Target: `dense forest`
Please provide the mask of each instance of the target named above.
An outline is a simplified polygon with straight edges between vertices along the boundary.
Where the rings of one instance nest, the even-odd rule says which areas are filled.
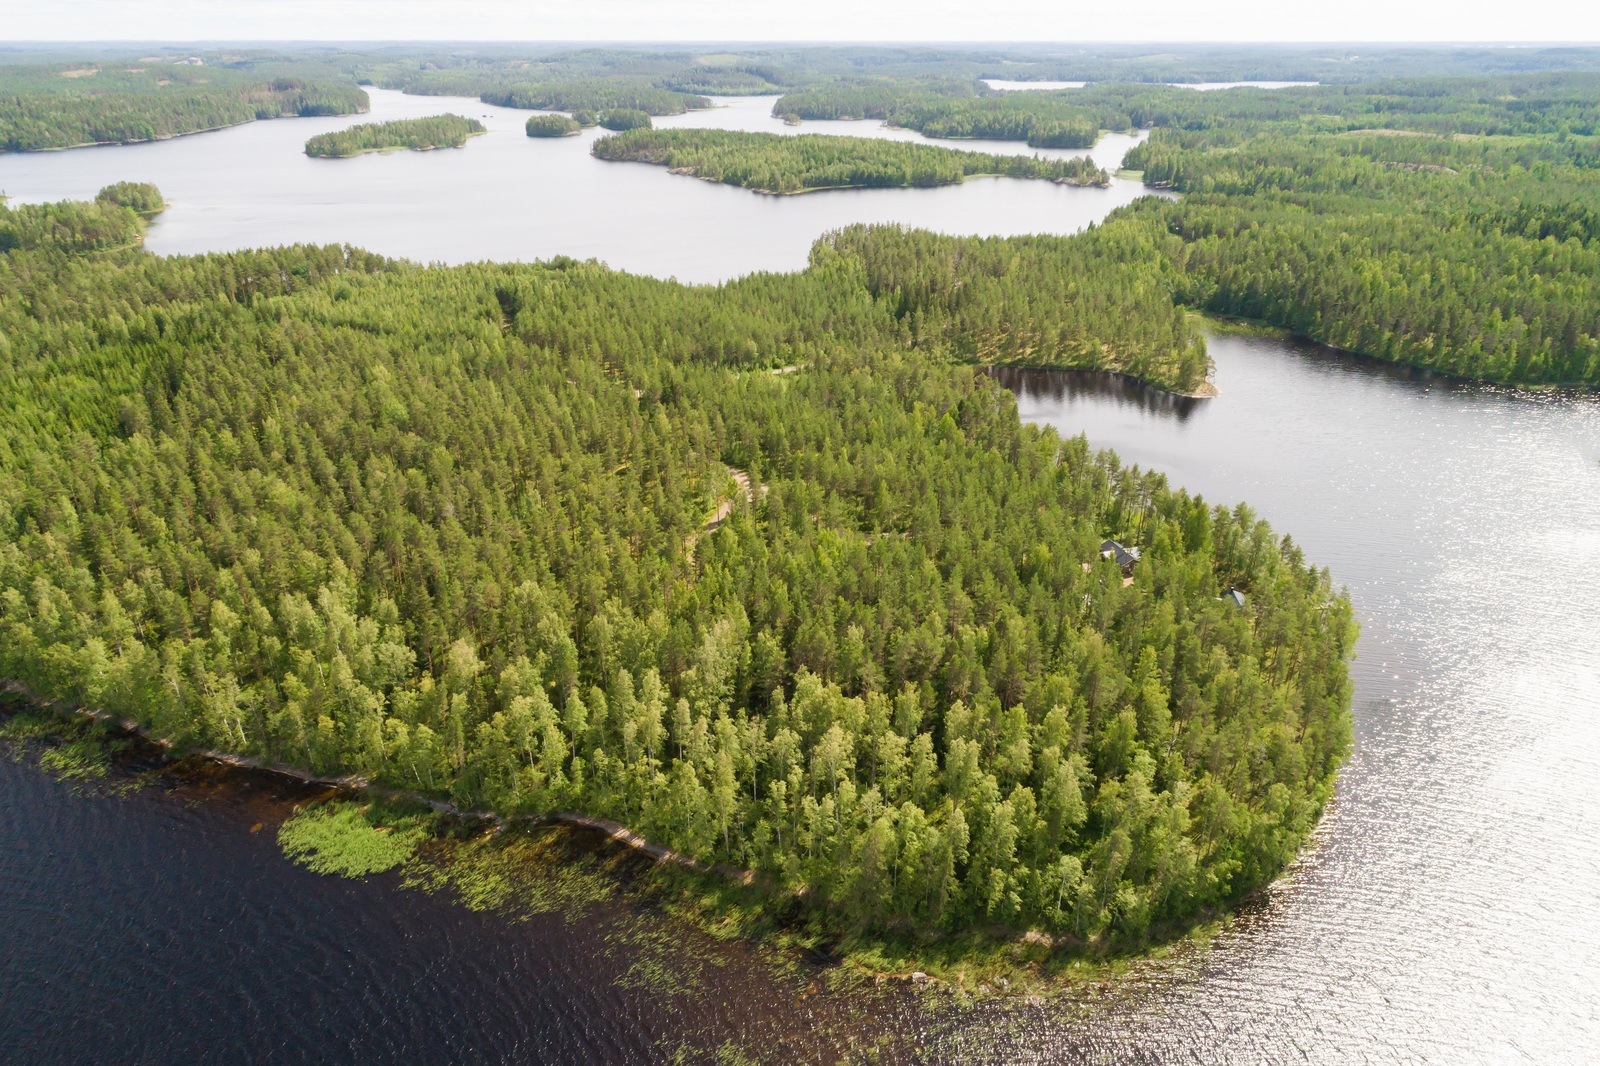
[[[844,187],[921,187],[959,183],[965,176],[988,175],[1045,179],[1065,184],[1104,185],[1110,177],[1086,158],[1061,160],[960,151],[935,146],[877,139],[814,135],[785,136],[776,134],[702,129],[675,129],[637,132],[602,138],[593,144],[593,155],[604,160],[640,162],[668,166],[673,172],[770,193],[792,193]]]
[[[305,154],[321,158],[341,158],[369,152],[397,149],[428,150],[446,147],[462,147],[469,137],[485,133],[486,129],[479,121],[452,114],[354,125],[346,129],[317,135],[306,141]]]
[[[582,130],[582,124],[574,118],[559,114],[534,115],[526,120],[525,131],[527,136],[539,138],[562,137],[577,134]]]
[[[0,151],[34,151],[96,144],[147,141],[268,118],[351,114],[367,110],[369,98],[358,86],[338,81],[309,82],[295,77],[256,79],[226,70],[170,64],[93,64],[23,64],[0,66]]]
[[[942,354],[1013,316],[983,310],[1011,300],[1022,313],[1051,269],[1072,306],[1037,309],[1096,353],[1183,335],[1182,318],[1148,278],[1164,257],[1108,259],[1093,246],[1051,255],[1051,242],[964,241],[886,228],[849,230],[819,244],[807,271],[698,288],[617,273],[587,262],[421,269],[338,247],[164,259],[78,240],[93,219],[138,232],[133,210],[101,202],[7,212],[86,220],[75,227],[22,226],[0,266],[0,672],[36,690],[122,714],[181,744],[227,749],[515,812],[574,810],[615,818],[700,859],[741,867],[855,926],[1034,926],[1075,938],[1136,938],[1248,893],[1281,869],[1312,827],[1350,742],[1348,660],[1354,635],[1348,602],[1245,508],[1213,508],[1051,431],[1021,424],[1007,391]],[[1099,554],[1106,536],[1144,549],[1129,577]]]

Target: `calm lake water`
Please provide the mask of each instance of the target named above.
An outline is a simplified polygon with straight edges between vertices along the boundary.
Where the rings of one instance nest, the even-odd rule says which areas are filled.
[[[673,990],[634,978],[643,951],[617,907],[510,922],[377,878],[362,884],[314,876],[282,859],[269,831],[297,796],[254,778],[225,787],[161,777],[128,796],[61,785],[24,760],[0,759],[0,1060],[24,1062],[663,1062],[681,1045],[708,1056],[726,1042],[785,1061],[834,1061],[875,1044],[886,1062],[1585,1062],[1600,1056],[1600,402],[1445,382],[1288,341],[1223,337],[1212,340],[1220,398],[1194,402],[1080,374],[1001,372],[1027,419],[1079,434],[1216,502],[1247,501],[1351,590],[1364,629],[1355,668],[1357,749],[1313,849],[1205,953],[1185,952],[1065,1001],[929,1011],[898,988],[860,996],[832,994],[811,970],[778,975],[752,952],[670,929],[670,951],[693,975]],[[353,120],[282,120],[160,144],[0,159],[0,185],[24,200],[87,195],[114,178],[157,180],[176,204],[151,233],[151,248],[171,252],[304,240],[347,240],[403,256],[454,261],[573,254],[697,280],[799,265],[817,232],[852,220],[891,220],[967,233],[1073,229],[1139,190],[1089,191],[998,179],[941,190],[882,190],[776,199],[587,157],[587,135],[553,143],[521,136],[522,113],[376,92],[378,118],[452,110],[486,115],[495,131],[459,151],[314,162],[296,154],[306,136]],[[678,120],[783,130],[763,99]],[[915,137],[866,123],[807,125],[864,134]]]
[[[1147,192],[1139,183],[1116,179],[1110,189],[1082,189],[1033,180],[982,178],[936,189],[848,189],[781,198],[667,173],[664,167],[597,161],[588,151],[603,129],[559,139],[529,139],[523,130],[529,111],[491,107],[475,99],[413,96],[372,88],[369,115],[259,122],[164,142],[0,157],[0,190],[20,202],[92,197],[102,186],[118,180],[153,181],[172,205],[151,225],[146,244],[154,253],[185,254],[295,243],[346,243],[421,262],[526,261],[561,255],[600,259],[619,269],[694,282],[716,282],[760,270],[802,269],[813,241],[824,232],[857,223],[897,222],[954,234],[1072,233]],[[448,112],[478,118],[490,131],[457,150],[371,154],[336,161],[303,155],[307,137],[359,123]],[[819,132],[923,141],[922,135],[872,122],[810,122],[792,128],[771,117],[772,96],[719,99],[717,108],[656,120],[661,128],[708,127],[787,133]],[[988,152],[1069,157],[1091,153],[976,140],[941,143]],[[1111,135],[1091,150],[1099,165],[1114,170],[1137,136]]]

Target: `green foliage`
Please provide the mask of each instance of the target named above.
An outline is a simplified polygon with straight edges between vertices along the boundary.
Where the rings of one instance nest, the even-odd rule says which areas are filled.
[[[486,129],[479,121],[451,114],[423,118],[394,120],[381,123],[359,124],[342,130],[316,135],[306,142],[305,151],[308,156],[324,158],[340,158],[368,152],[397,149],[428,150],[444,147],[461,147],[469,137],[485,133]]]
[[[143,217],[151,217],[165,210],[166,204],[158,188],[151,183],[119,182],[100,189],[95,201],[108,203],[126,207]]]
[[[594,111],[589,109],[578,109],[573,111],[571,117],[581,128],[590,128],[598,125],[598,117]]]
[[[355,85],[308,81],[291,77],[262,78],[227,70],[160,63],[137,65],[102,63],[83,65],[17,65],[0,67],[0,151],[30,151],[106,143],[126,143],[154,140],[267,118],[350,114],[368,109],[367,95]]]
[[[592,78],[513,85],[484,91],[480,94],[484,102],[500,106],[538,110],[573,111],[581,109],[599,112],[614,111],[635,111],[657,116],[682,114],[689,110],[710,107],[711,103],[707,98],[654,87],[644,80],[625,78]]]
[[[393,869],[406,863],[413,855],[421,836],[419,830],[375,825],[366,819],[367,808],[349,802],[329,802],[301,810],[282,824],[277,835],[278,842],[285,855],[316,873],[351,878],[361,878]]]
[[[649,130],[652,126],[650,114],[642,110],[622,108],[614,108],[599,112],[597,124],[606,129],[616,131]]]
[[[1107,257],[1113,237],[984,243],[880,229],[849,231],[819,245],[807,272],[694,288],[575,263],[419,269],[336,248],[161,259],[133,251],[72,255],[52,246],[8,253],[0,273],[0,677],[137,721],[160,736],[518,813],[576,810],[617,820],[700,861],[752,869],[777,898],[803,897],[855,928],[1036,926],[1082,940],[1139,938],[1234,900],[1273,877],[1307,836],[1349,745],[1350,605],[1246,509],[1216,509],[1048,430],[1021,424],[1009,393],[940,354],[982,350],[995,324],[1037,322],[1070,353],[1188,342],[1170,301],[1152,326],[1140,310],[1161,305],[1160,249]],[[349,810],[329,810],[286,832],[321,864],[359,872],[395,860],[395,847]],[[1146,549],[1131,584],[1097,550],[1108,534]],[[1217,598],[1229,585],[1249,590],[1248,613]],[[734,503],[714,532],[706,517]]]
[[[709,180],[767,192],[790,193],[829,188],[930,186],[957,183],[966,176],[982,174],[1045,179],[1074,184],[1105,184],[1109,179],[1105,172],[1086,159],[1048,160],[1033,157],[964,152],[928,145],[876,139],[812,135],[787,136],[751,132],[693,129],[639,131],[600,139],[591,150],[600,159],[652,163]]]
[[[71,202],[20,205],[14,208],[0,201],[0,252],[38,250],[48,250],[73,254],[131,246],[142,240],[144,226],[141,218],[130,208],[106,199],[98,199],[93,203]]]
[[[561,137],[578,133],[582,127],[577,119],[558,114],[530,116],[525,125],[527,137]]]

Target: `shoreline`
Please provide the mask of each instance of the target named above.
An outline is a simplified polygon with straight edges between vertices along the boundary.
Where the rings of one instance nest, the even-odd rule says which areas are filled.
[[[855,934],[817,923],[827,912],[806,909],[806,891],[779,892],[761,888],[768,881],[757,872],[704,863],[652,841],[619,822],[573,812],[507,816],[487,810],[464,810],[453,802],[375,784],[360,775],[323,776],[288,765],[210,749],[182,749],[131,720],[58,699],[40,697],[20,681],[0,679],[0,692],[65,721],[106,724],[121,738],[137,740],[155,750],[161,767],[173,768],[190,759],[228,771],[273,775],[305,788],[331,790],[344,802],[379,801],[419,806],[433,814],[481,830],[480,840],[514,830],[556,826],[601,837],[600,843],[619,845],[671,879],[637,888],[618,880],[610,887],[636,904],[646,899],[666,917],[723,939],[731,936],[752,946],[831,957],[835,966],[877,986],[891,980],[964,997],[966,1005],[993,996],[1035,1003],[1161,960],[1179,949],[1207,950],[1227,921],[1265,897],[1273,881],[1224,909],[1196,915],[1192,921],[1156,932],[1136,945],[1098,950],[1090,943],[1038,931],[976,926],[951,935],[897,928],[886,934]],[[435,833],[434,840],[448,840],[447,833]]]

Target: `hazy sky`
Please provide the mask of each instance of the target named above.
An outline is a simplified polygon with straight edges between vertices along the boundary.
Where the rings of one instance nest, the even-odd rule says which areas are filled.
[[[0,0],[0,40],[442,40],[580,40],[1133,41],[1600,41],[1600,2],[1587,0],[1141,0],[1137,3],[1093,0],[788,0],[445,0]]]

